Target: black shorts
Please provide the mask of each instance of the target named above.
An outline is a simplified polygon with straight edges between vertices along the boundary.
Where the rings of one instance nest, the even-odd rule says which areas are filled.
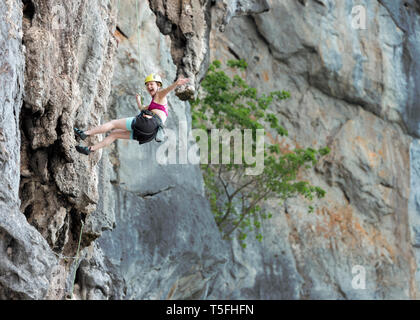
[[[139,144],[143,144],[152,141],[155,137],[157,133],[159,125],[158,121],[154,117],[150,118],[146,117],[141,113],[132,120],[131,126],[133,133],[133,139],[138,140]]]

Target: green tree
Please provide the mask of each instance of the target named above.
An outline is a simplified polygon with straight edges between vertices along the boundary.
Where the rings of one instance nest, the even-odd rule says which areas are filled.
[[[225,239],[230,239],[235,235],[244,247],[249,231],[256,230],[256,240],[261,241],[263,237],[260,231],[262,220],[272,218],[272,213],[262,210],[263,201],[272,198],[280,199],[280,203],[288,198],[301,194],[311,202],[315,196],[319,198],[325,196],[325,191],[317,186],[312,186],[308,181],[297,181],[297,174],[301,168],[309,168],[317,163],[321,156],[325,155],[330,151],[327,147],[317,150],[312,148],[302,149],[297,148],[293,152],[282,153],[278,145],[271,145],[264,142],[264,167],[261,174],[253,175],[246,174],[248,168],[255,167],[256,163],[247,164],[242,152],[242,163],[212,164],[201,164],[207,195],[217,224]],[[288,135],[287,130],[280,125],[275,115],[269,110],[269,106],[275,101],[283,100],[290,97],[290,93],[286,91],[274,91],[267,94],[258,94],[256,88],[251,87],[237,74],[237,70],[245,70],[248,66],[244,60],[230,60],[226,63],[231,69],[234,75],[230,78],[221,68],[221,61],[215,60],[210,66],[201,84],[202,91],[196,99],[190,101],[192,113],[192,127],[209,131],[214,128],[230,130],[239,129],[243,134],[245,129],[252,129],[252,151],[254,155],[257,150],[257,129],[271,128],[283,137]],[[231,142],[231,154],[229,159],[233,159],[233,142]],[[210,134],[207,148],[211,149]],[[308,206],[309,212],[313,211],[313,206]],[[219,150],[221,150],[222,141],[219,141]]]

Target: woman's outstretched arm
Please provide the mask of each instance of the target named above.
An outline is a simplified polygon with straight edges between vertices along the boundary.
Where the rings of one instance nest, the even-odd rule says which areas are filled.
[[[179,77],[174,83],[169,86],[158,91],[157,93],[159,100],[160,100],[166,97],[167,93],[168,94],[178,86],[185,84],[189,82],[189,78],[187,78]]]

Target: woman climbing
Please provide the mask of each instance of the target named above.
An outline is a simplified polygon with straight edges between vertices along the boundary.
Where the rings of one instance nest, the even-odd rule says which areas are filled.
[[[162,88],[162,81],[159,75],[152,73],[145,78],[145,83],[148,93],[152,96],[152,101],[148,107],[141,105],[141,100],[140,95],[136,94],[136,100],[138,107],[141,111],[136,117],[125,118],[111,121],[87,131],[83,131],[74,127],[75,134],[84,140],[89,136],[105,133],[111,131],[107,137],[97,144],[88,147],[80,145],[76,146],[76,150],[81,153],[87,155],[112,143],[117,139],[132,139],[136,140],[141,144],[149,142],[153,140],[157,134],[158,128],[164,124],[168,116],[167,105],[167,95],[178,86],[186,84],[190,79],[180,77],[171,85],[166,88]]]

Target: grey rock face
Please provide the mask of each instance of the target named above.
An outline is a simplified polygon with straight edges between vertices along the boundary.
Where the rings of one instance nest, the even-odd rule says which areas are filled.
[[[135,141],[119,141],[103,152],[108,154],[116,172],[112,178],[113,190],[107,196],[114,205],[115,227],[112,231],[106,231],[98,240],[92,255],[86,257],[79,267],[78,285],[83,297],[122,299],[172,299],[205,298],[211,290],[216,276],[228,260],[226,243],[221,240],[204,194],[203,184],[199,167],[182,161],[182,154],[177,154],[181,144],[192,145],[181,131],[190,127],[189,106],[171,93],[168,99],[169,107],[169,117],[166,124],[169,135],[174,138],[159,145],[156,141],[141,146]],[[129,38],[120,37],[113,83],[113,94],[109,109],[113,118],[124,118],[138,114],[134,92],[145,92],[143,81],[149,72],[161,72],[166,87],[176,75],[176,67],[171,60],[168,37],[161,35],[154,21],[154,15],[146,5],[142,4],[139,9],[142,29],[137,33],[135,26],[126,22],[136,19],[134,7],[126,5],[120,9],[118,27]],[[172,145],[177,153],[176,163],[159,164],[165,150]],[[118,283],[109,284],[109,279],[119,279]],[[141,53],[137,44],[138,36],[141,40]],[[151,98],[144,95],[146,105]],[[132,64],[126,57],[133,58]]]
[[[118,142],[109,154],[115,169],[115,202],[116,229],[107,232],[99,239],[93,255],[83,261],[79,270],[80,287],[85,297],[110,297],[118,299],[184,299],[188,298],[211,299],[414,299],[418,293],[417,255],[418,221],[416,198],[416,170],[408,171],[407,163],[416,164],[417,147],[407,135],[403,117],[408,94],[400,90],[403,83],[399,75],[405,74],[399,42],[403,37],[384,6],[365,3],[372,33],[351,30],[351,4],[307,1],[271,2],[272,10],[261,15],[232,19],[223,33],[210,33],[211,58],[227,59],[237,57],[247,58],[249,65],[246,79],[264,92],[280,89],[291,90],[292,99],[275,105],[272,110],[289,131],[289,138],[281,139],[271,132],[272,142],[286,150],[298,146],[331,147],[331,153],[312,171],[306,172],[306,179],[328,191],[326,198],[316,203],[314,213],[307,214],[307,203],[302,199],[291,199],[280,206],[274,198],[264,205],[276,215],[262,226],[264,238],[261,243],[250,240],[245,251],[235,240],[230,243],[222,242],[201,191],[191,197],[191,189],[202,189],[198,168],[186,165],[167,166],[154,163],[159,146],[155,144],[139,146],[130,142]],[[157,35],[146,9],[142,6],[142,49],[151,55],[139,55],[133,43],[136,34],[125,20],[121,21],[121,31],[129,37],[122,38],[114,80],[114,112],[117,119],[135,114],[133,91],[140,91],[143,76],[157,69],[165,75],[167,85],[177,72],[166,53],[170,44],[167,38]],[[177,133],[188,107],[170,96],[171,115],[167,126]],[[363,291],[354,287],[355,270],[361,266],[365,272],[366,282]],[[220,16],[213,12],[213,27],[218,25]],[[123,279],[114,286],[109,287],[110,279]],[[387,48],[390,44],[395,47],[395,55]],[[133,63],[127,63],[125,57],[132,57]],[[180,140],[178,135],[174,141],[178,147]],[[140,60],[140,73],[135,69]],[[127,11],[125,19],[133,19]],[[146,41],[146,34],[155,37]]]
[[[414,140],[410,146],[410,196],[409,200],[408,207],[410,226],[410,238],[416,258],[417,264],[419,264],[420,260],[420,185],[419,187],[420,179],[420,140]],[[420,274],[416,271],[416,280],[418,284],[420,280]]]
[[[268,11],[271,8],[267,0],[237,0],[231,1],[221,0],[217,0],[215,6],[219,9],[215,10],[216,17],[218,15],[217,23],[219,30],[223,32],[230,21],[234,17],[239,16],[256,14]]]
[[[26,65],[24,76],[25,82],[23,110],[17,109],[14,114],[16,124],[22,124],[16,136],[19,142],[14,147],[15,152],[21,151],[19,191],[20,209],[25,215],[28,222],[38,230],[38,238],[43,237],[51,248],[60,256],[59,263],[49,265],[51,275],[45,273],[48,292],[36,298],[63,299],[72,287],[73,271],[75,267],[73,257],[76,253],[81,227],[81,221],[85,221],[81,246],[83,248],[89,245],[104,229],[112,227],[112,213],[100,220],[88,215],[95,211],[98,200],[98,174],[95,169],[100,155],[89,159],[77,153],[74,147],[77,143],[72,128],[98,124],[102,113],[106,108],[113,66],[112,57],[117,43],[112,33],[115,28],[113,9],[110,1],[94,1],[64,2],[63,1],[24,1],[23,17],[17,17],[16,21],[22,21],[22,27],[19,31],[26,49],[25,53]],[[22,55],[22,51],[16,53],[16,57]],[[47,261],[51,252],[45,254]],[[19,161],[15,169],[19,170]],[[106,207],[105,201],[100,207]]]
[[[21,16],[21,7],[10,2],[2,2],[0,9],[0,13],[2,18],[0,28],[1,35],[0,42],[1,40],[0,81],[1,116],[0,137],[0,163],[2,167],[2,178],[0,181],[0,199],[9,201],[15,205],[19,203],[18,195],[19,183],[19,167],[14,165],[20,161],[19,147],[20,143],[19,120],[18,116],[22,104],[23,88],[24,57],[21,42],[22,37]]]
[[[189,2],[175,1],[168,2],[160,0],[150,1],[150,7],[156,15],[156,22],[161,32],[165,35],[170,35],[171,39],[171,51],[172,59],[177,67],[177,76],[182,75],[191,79],[192,82],[177,90],[178,97],[183,100],[187,100],[193,97],[195,93],[195,87],[201,79],[205,71],[208,64],[208,43],[210,28],[210,9],[211,1],[202,1],[194,0]]]
[[[209,1],[137,2],[120,1],[120,8],[112,1],[22,1],[26,6],[23,11],[19,1],[5,0],[0,5],[0,299],[63,299],[73,286],[76,299],[418,299],[419,277],[419,159],[418,127],[418,1],[359,1],[367,12],[367,30],[355,30],[352,25],[354,1]],[[270,140],[286,150],[296,147],[331,147],[331,153],[312,170],[301,175],[327,191],[327,197],[316,203],[314,212],[309,214],[304,199],[291,199],[280,205],[272,198],[264,206],[276,215],[262,226],[264,237],[262,242],[250,241],[244,250],[235,240],[230,243],[221,240],[206,199],[199,167],[188,163],[182,153],[176,154],[177,164],[160,163],[167,153],[193,143],[182,135],[190,128],[189,105],[171,94],[169,98],[168,141],[159,145],[155,142],[140,146],[135,141],[121,141],[89,158],[74,152],[73,125],[85,129],[112,119],[133,116],[137,113],[134,92],[144,94],[144,77],[151,72],[160,72],[166,87],[181,74],[193,78],[192,88],[181,88],[177,95],[184,100],[193,94],[211,58],[227,59],[236,57],[245,58],[249,64],[246,79],[263,92],[280,89],[290,90],[293,98],[274,105],[272,111],[289,131],[289,137],[282,139],[270,131]],[[354,267],[362,267],[366,273],[365,290],[354,288]],[[84,224],[79,261],[74,260],[82,220]],[[118,30],[114,35],[117,10],[119,8]],[[255,12],[261,15],[232,17]],[[103,137],[96,137],[86,142],[92,143]]]
[[[223,33],[213,33],[211,41],[212,59],[244,58],[250,63],[246,76],[249,82],[264,92],[282,89],[289,90],[293,98],[274,105],[272,110],[289,132],[289,138],[277,137],[273,132],[271,141],[286,150],[297,147],[331,147],[331,153],[320,162],[314,171],[305,172],[305,179],[327,190],[326,198],[316,203],[314,214],[307,213],[307,203],[302,199],[291,199],[276,209],[282,224],[273,223],[264,226],[266,240],[258,247],[243,251],[239,246],[234,249],[234,255],[262,256],[269,261],[275,261],[274,255],[283,257],[282,264],[272,264],[270,268],[262,268],[263,261],[248,269],[248,292],[269,294],[264,297],[277,298],[281,292],[300,299],[352,299],[417,298],[419,285],[415,244],[417,237],[418,216],[415,203],[416,185],[416,145],[410,146],[412,139],[405,120],[413,90],[406,86],[406,78],[410,72],[418,73],[414,62],[406,69],[409,47],[405,33],[393,15],[401,11],[418,18],[414,3],[408,3],[409,9],[395,2],[392,16],[386,3],[361,2],[367,13],[367,30],[357,30],[352,27],[352,8],[357,4],[352,1],[284,1],[272,2],[270,11],[253,17],[233,19]],[[362,266],[366,273],[366,290],[356,290],[352,284],[354,267]],[[285,289],[284,283],[269,281],[260,282],[259,279],[273,279],[273,274],[289,279],[290,289]],[[272,236],[279,233],[286,234],[287,240],[272,242]],[[417,24],[412,21],[409,27],[418,32]]]
[[[420,68],[419,62],[417,58],[420,53],[419,41],[420,41],[418,32],[419,26],[420,3],[414,0],[408,1],[394,1],[384,0],[379,2],[387,9],[390,17],[398,28],[405,34],[401,45],[402,55],[402,61],[405,73],[400,81],[404,82],[404,88],[407,94],[407,98],[403,112],[403,119],[410,134],[418,138],[420,137],[420,110],[419,105],[420,97],[420,93],[418,89],[420,85],[420,76],[419,72]]]
[[[29,225],[24,216],[17,207],[0,202],[0,295],[0,299],[44,299],[47,295],[50,284],[50,279],[53,269],[57,263],[57,259],[51,250],[45,239],[40,235],[36,229]]]
[[[21,3],[13,1],[2,1],[0,5],[0,139],[0,168],[1,172],[0,185],[0,299],[41,299],[46,296],[49,285],[49,278],[52,268],[56,263],[56,259],[44,238],[31,226],[27,222],[24,215],[19,211],[20,143],[19,116],[23,99],[24,59],[22,43],[22,10]]]
[[[231,1],[219,0],[214,3],[211,1],[203,1],[195,0],[187,2],[177,0],[175,1],[151,0],[150,7],[156,16],[156,22],[161,33],[165,35],[169,35],[171,39],[171,55],[174,63],[177,67],[177,77],[181,75],[191,79],[190,83],[176,90],[176,94],[182,100],[190,100],[196,93],[196,88],[203,77],[209,65],[209,35],[211,31],[211,15],[216,16],[217,23],[220,30],[224,30],[225,27],[233,17],[243,15],[264,12],[269,9],[269,5],[266,0],[239,0]],[[212,10],[209,9],[214,5]]]
[[[125,191],[118,194],[120,210],[117,215],[116,229],[100,238],[99,244],[108,259],[115,265],[119,266],[119,274],[125,281],[127,287],[124,299],[171,299],[205,298],[209,282],[219,270],[221,264],[226,263],[222,240],[218,237],[217,229],[212,218],[208,213],[208,204],[201,194],[193,195],[191,189],[178,186],[173,189],[165,191],[153,196],[147,196],[143,199],[135,193]],[[190,200],[184,201],[187,194],[194,197]]]

